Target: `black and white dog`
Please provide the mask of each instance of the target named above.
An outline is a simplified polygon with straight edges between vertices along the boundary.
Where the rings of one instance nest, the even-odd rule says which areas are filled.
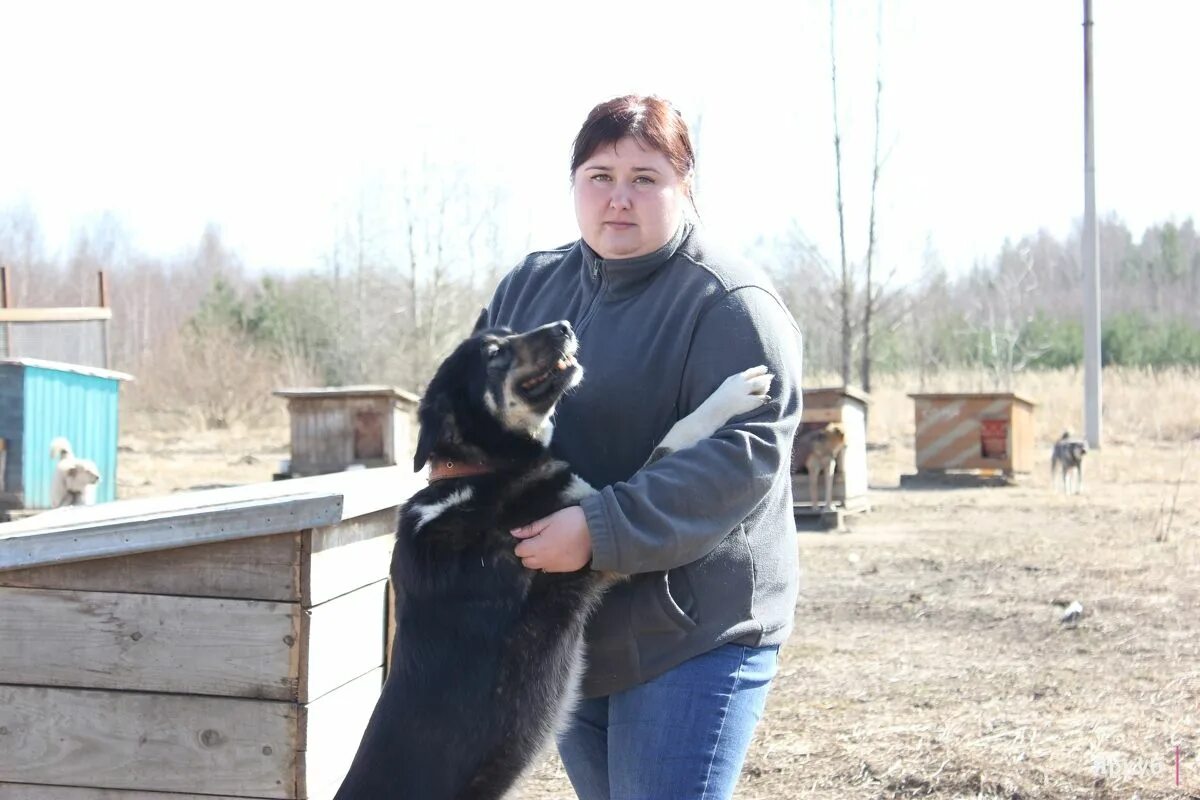
[[[568,322],[553,323],[519,335],[507,329],[485,329],[482,315],[473,334],[440,365],[421,402],[415,470],[430,464],[430,483],[403,506],[391,568],[396,625],[390,672],[337,800],[481,800],[504,796],[572,708],[581,674],[583,625],[602,594],[619,576],[586,568],[570,574],[529,571],[513,553],[516,541],[508,531],[571,505],[594,490],[548,451],[556,403],[583,378],[575,357],[577,341]],[[772,376],[759,366],[730,377],[695,412],[675,424],[652,455],[650,461],[711,435],[730,418],[764,404]]]
[[[1051,472],[1052,482],[1056,488],[1061,484],[1063,492],[1067,494],[1078,493],[1082,488],[1082,461],[1088,450],[1086,440],[1071,437],[1069,432],[1064,432],[1052,447]]]

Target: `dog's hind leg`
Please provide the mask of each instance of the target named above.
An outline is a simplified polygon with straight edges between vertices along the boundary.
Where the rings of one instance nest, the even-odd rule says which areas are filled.
[[[825,495],[824,510],[832,509],[833,505],[833,485],[835,476],[836,464],[836,459],[830,459],[825,474]]]
[[[818,459],[811,455],[806,460],[805,465],[808,475],[809,494],[811,507],[816,510],[818,501],[818,481],[821,467]]]

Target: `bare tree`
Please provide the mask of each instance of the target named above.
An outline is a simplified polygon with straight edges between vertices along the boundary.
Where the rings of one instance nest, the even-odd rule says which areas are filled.
[[[990,385],[980,388],[1011,389],[1014,377],[1045,351],[1044,344],[1030,340],[1027,334],[1029,324],[1036,314],[1034,302],[1039,288],[1038,276],[1029,248],[1022,246],[1017,248],[1006,248],[995,270],[977,269],[968,290],[974,302],[966,321],[975,349],[975,362],[985,370]]]
[[[868,245],[865,264],[865,296],[863,309],[861,362],[860,377],[863,390],[867,392],[871,391],[871,374],[872,352],[871,347],[872,315],[881,299],[882,295],[877,296],[873,284],[874,259],[876,246],[876,228],[877,190],[880,172],[880,152],[882,73],[882,1],[877,4],[877,61],[876,66],[874,119],[875,127],[868,235]]]
[[[843,385],[849,385],[852,377],[852,364],[856,334],[860,339],[860,382],[865,391],[870,391],[873,353],[872,336],[874,328],[881,318],[884,329],[895,328],[903,314],[899,300],[890,289],[897,268],[882,282],[877,280],[876,267],[878,253],[877,224],[877,197],[882,164],[881,153],[882,41],[882,3],[878,3],[876,38],[877,52],[874,106],[874,143],[872,163],[867,248],[862,268],[865,286],[861,299],[856,288],[856,268],[847,255],[845,214],[843,197],[841,136],[839,115],[835,23],[836,0],[830,0],[831,78],[832,82],[837,213],[839,226],[840,264],[839,298],[841,310],[841,368]]]
[[[842,164],[840,126],[838,111],[838,91],[835,22],[836,0],[830,0],[830,50],[833,118],[836,177],[836,199],[839,230],[841,278],[839,291],[841,312],[841,377],[843,386],[847,386],[851,383],[852,339],[851,307],[853,292],[851,283],[852,277],[848,266],[845,230],[845,221],[842,186]]]

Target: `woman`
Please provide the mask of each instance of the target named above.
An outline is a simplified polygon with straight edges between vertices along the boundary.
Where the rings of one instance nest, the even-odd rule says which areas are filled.
[[[501,281],[489,308],[490,323],[523,330],[565,317],[580,337],[579,361],[586,370],[583,384],[558,407],[552,449],[600,492],[515,532],[517,554],[528,568],[566,572],[589,566],[632,576],[609,592],[587,631],[588,663],[580,706],[559,736],[559,749],[572,783],[581,800],[716,798],[731,796],[775,670],[778,647],[791,631],[798,574],[788,461],[800,411],[801,344],[797,327],[763,273],[710,251],[692,214],[693,151],[683,117],[659,97],[625,96],[593,108],[575,140],[571,171],[580,240],[557,250],[534,253]],[[764,363],[775,376],[769,404],[734,419],[712,437],[639,470],[653,447],[674,422],[697,407],[728,375]]]

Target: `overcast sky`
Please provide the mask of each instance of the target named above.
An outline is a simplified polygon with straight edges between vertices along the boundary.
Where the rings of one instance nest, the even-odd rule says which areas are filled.
[[[502,186],[514,238],[542,248],[576,238],[567,177],[570,141],[591,105],[629,91],[660,93],[700,125],[700,207],[712,234],[740,246],[797,225],[830,258],[836,253],[829,49],[829,4],[825,2],[506,3],[35,2],[0,2],[2,106],[0,129],[0,210],[26,205],[40,218],[49,254],[66,253],[75,231],[108,211],[120,219],[138,251],[165,256],[193,247],[206,223],[215,222],[250,267],[285,270],[318,268],[364,186],[395,193],[400,174],[422,160],[452,170],[477,187]],[[952,269],[994,254],[1002,242],[1043,228],[1062,236],[1081,218],[1083,199],[1082,0],[886,0],[883,11],[883,150],[879,221],[881,261],[913,272],[929,239]],[[1200,217],[1196,32],[1200,27],[1200,4],[1191,0],[1094,0],[1099,210],[1117,213],[1135,232],[1161,220]],[[837,43],[851,258],[865,251],[873,118],[876,2],[838,0]]]

